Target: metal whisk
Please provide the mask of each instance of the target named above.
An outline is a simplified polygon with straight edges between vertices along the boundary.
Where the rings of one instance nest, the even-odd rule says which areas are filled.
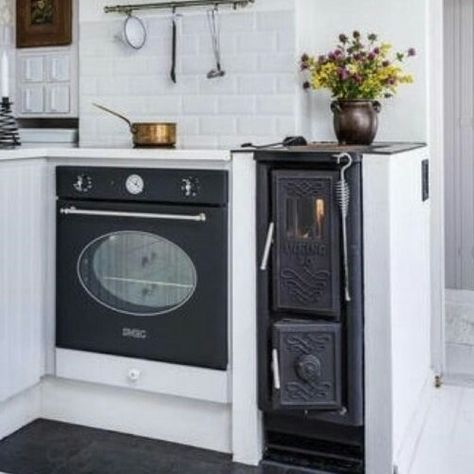
[[[350,280],[349,265],[347,221],[350,203],[350,188],[346,178],[346,173],[353,163],[352,157],[347,153],[342,153],[336,157],[338,166],[341,166],[340,171],[340,179],[336,185],[336,199],[341,211],[342,230],[343,242],[343,249],[345,292],[345,300],[350,303],[351,300],[350,287],[349,278]],[[343,160],[347,160],[346,164],[342,166]]]

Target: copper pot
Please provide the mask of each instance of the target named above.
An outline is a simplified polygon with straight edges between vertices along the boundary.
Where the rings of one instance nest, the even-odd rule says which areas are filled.
[[[133,123],[126,117],[104,106],[94,103],[94,106],[119,118],[126,122],[129,126],[132,135],[134,147],[173,147],[176,145],[177,131],[177,124],[170,122],[148,122],[150,123],[141,122]]]
[[[378,115],[381,110],[381,105],[379,102],[370,100],[338,100],[331,103],[331,108],[334,114],[334,127],[337,138],[340,144],[345,145],[371,145],[375,139],[378,129]]]

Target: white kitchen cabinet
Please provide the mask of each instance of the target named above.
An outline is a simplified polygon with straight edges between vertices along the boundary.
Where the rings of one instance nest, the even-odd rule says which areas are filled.
[[[77,60],[74,48],[42,48],[33,50],[22,50],[18,51],[17,90],[18,116],[22,118],[35,117],[77,117]]]
[[[0,360],[0,403],[37,384],[45,372],[44,321],[45,289],[45,215],[46,164],[42,159],[33,161],[12,161],[0,162]]]
[[[45,72],[44,67],[45,59],[43,55],[29,55],[21,58],[20,63],[20,76],[25,83],[32,83],[42,82],[45,76]]]
[[[70,56],[65,54],[55,54],[47,57],[47,77],[48,81],[53,82],[61,82],[70,81],[71,77],[71,63]]]
[[[35,84],[33,85],[23,85],[19,88],[21,96],[20,97],[20,113],[25,115],[34,114],[39,114],[43,113],[45,106],[45,90],[43,84]]]
[[[46,88],[46,113],[55,114],[68,114],[70,111],[70,93],[71,93],[69,85],[63,85],[55,84],[53,85],[48,85]]]

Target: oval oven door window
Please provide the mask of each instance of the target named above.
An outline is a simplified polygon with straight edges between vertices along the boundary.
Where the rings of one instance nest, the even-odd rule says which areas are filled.
[[[194,264],[185,251],[170,241],[154,234],[131,231],[125,231],[102,236],[89,244],[80,255],[78,263],[78,275],[81,283],[90,296],[104,306],[121,313],[138,316],[154,316],[169,313],[184,305],[193,295],[197,284],[197,276]]]

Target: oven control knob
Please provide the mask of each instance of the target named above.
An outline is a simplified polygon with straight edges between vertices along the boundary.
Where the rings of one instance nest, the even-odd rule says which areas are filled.
[[[81,174],[77,176],[76,180],[73,185],[74,189],[79,192],[81,193],[85,193],[89,192],[92,188],[92,178],[89,176],[85,174]]]
[[[197,178],[189,177],[190,178],[186,178],[182,179],[181,184],[181,190],[184,196],[188,198],[196,197],[199,193],[200,189],[200,184],[198,179]]]

